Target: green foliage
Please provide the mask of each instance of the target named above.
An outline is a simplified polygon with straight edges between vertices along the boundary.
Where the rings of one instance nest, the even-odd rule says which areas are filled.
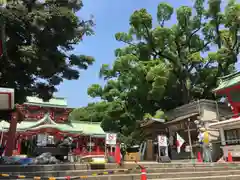
[[[176,22],[171,28],[165,25],[167,21],[172,20],[174,10],[172,6],[166,3],[160,3],[157,8],[157,19],[159,24],[153,27],[153,19],[146,9],[141,9],[134,12],[130,18],[130,28],[128,32],[121,32],[116,34],[116,40],[126,43],[126,46],[115,51],[116,59],[112,66],[104,64],[100,71],[100,76],[107,81],[105,86],[94,85],[89,88],[89,95],[93,97],[99,97],[110,104],[115,104],[115,101],[121,102],[122,109],[108,119],[108,123],[117,121],[120,134],[125,137],[126,142],[132,136],[132,132],[139,132],[139,122],[146,113],[149,117],[160,108],[163,112],[189,102],[198,99],[214,99],[215,97],[211,91],[216,87],[218,77],[228,74],[235,71],[234,65],[237,61],[237,57],[239,53],[240,40],[238,36],[239,28],[239,9],[240,5],[235,1],[229,1],[223,12],[221,9],[221,1],[213,0],[209,0],[207,9],[204,6],[204,0],[194,0],[194,7],[182,6],[175,10],[176,16]],[[159,111],[156,116],[163,116],[163,113]]]
[[[103,121],[103,119],[107,117],[107,114],[106,114],[108,107],[108,103],[106,102],[100,102],[98,103],[91,103],[86,107],[75,109],[70,113],[71,120],[89,121],[95,122],[99,122]]]
[[[166,119],[166,116],[165,116],[163,111],[159,110],[158,109],[154,115],[153,117],[150,113],[145,113],[143,117],[144,120],[148,120],[153,118],[160,119]]]
[[[156,111],[156,114],[154,116],[154,118],[163,118],[164,116],[164,112],[160,110]]]
[[[82,6],[82,0],[67,1],[69,0],[59,0],[61,1],[51,0],[40,1],[34,0],[30,1],[24,0],[13,1],[8,1],[8,5],[4,8],[0,8],[1,26],[0,28],[4,28],[3,24],[5,24],[6,51],[4,55],[0,60],[0,84],[4,87],[14,88],[16,92],[16,102],[20,103],[24,101],[26,96],[36,95],[45,100],[47,100],[52,97],[53,93],[57,91],[56,87],[65,79],[68,80],[74,80],[79,78],[80,74],[80,69],[85,69],[94,62],[93,58],[89,56],[73,54],[70,52],[74,49],[74,45],[78,44],[82,39],[84,35],[91,35],[93,32],[91,28],[94,25],[92,20],[85,21],[78,18],[75,12],[81,10]]]
[[[112,102],[108,102],[104,101],[95,103],[88,104],[88,106],[81,108],[75,109],[70,115],[71,120],[88,121],[97,122],[101,122],[102,129],[106,132],[112,132],[119,133],[119,137],[121,141],[125,142],[127,146],[129,146],[138,142],[138,144],[140,139],[142,140],[144,136],[142,131],[133,131],[137,128],[140,128],[140,124],[136,123],[135,119],[130,118],[131,114],[127,113],[124,106],[124,103],[120,102],[122,101],[117,101]],[[130,138],[124,135],[126,134],[131,134]],[[131,137],[136,137],[134,138]]]

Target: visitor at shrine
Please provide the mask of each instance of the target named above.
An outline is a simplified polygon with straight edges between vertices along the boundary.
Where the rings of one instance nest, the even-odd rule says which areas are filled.
[[[202,127],[203,128],[198,129],[200,130],[200,132],[198,136],[199,142],[202,148],[202,154],[204,162],[212,162],[211,149],[209,141],[209,135],[207,130],[206,129]]]

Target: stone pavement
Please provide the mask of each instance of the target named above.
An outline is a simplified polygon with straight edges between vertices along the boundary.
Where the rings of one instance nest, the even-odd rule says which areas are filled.
[[[22,175],[26,176],[25,179],[34,179],[29,177],[39,176],[43,179],[48,179],[48,177],[56,177],[56,179],[66,179],[66,177],[70,177],[72,179],[99,180],[140,180],[140,169],[136,169],[136,165],[133,163],[126,163],[120,168],[113,164],[106,164],[105,169],[92,170],[90,165],[84,164],[68,164],[52,165],[30,166],[0,166],[0,173],[9,174],[15,176]],[[148,179],[159,180],[183,180],[187,179],[198,180],[202,179],[217,180],[240,180],[240,163],[198,163],[194,164],[190,163],[167,163],[167,164],[151,162],[143,162],[142,165],[146,167],[147,171],[147,175]]]

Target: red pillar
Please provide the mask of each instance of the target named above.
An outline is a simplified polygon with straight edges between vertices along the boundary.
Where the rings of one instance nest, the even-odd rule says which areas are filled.
[[[96,154],[99,155],[100,153],[99,139],[97,137],[95,140]]]
[[[15,137],[17,125],[19,114],[18,116],[18,112],[13,112],[11,116],[10,127],[9,126],[7,141],[5,151],[5,156],[12,156],[15,145]]]
[[[17,141],[17,150],[18,154],[21,154],[21,141],[20,137]]]

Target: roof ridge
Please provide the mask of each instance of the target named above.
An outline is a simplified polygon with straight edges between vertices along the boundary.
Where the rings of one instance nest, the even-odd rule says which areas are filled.
[[[223,81],[225,81],[240,75],[240,71],[236,72],[220,77],[220,79]]]
[[[96,122],[82,121],[73,120],[69,121],[72,123],[76,123],[89,124],[101,124],[101,122]]]

